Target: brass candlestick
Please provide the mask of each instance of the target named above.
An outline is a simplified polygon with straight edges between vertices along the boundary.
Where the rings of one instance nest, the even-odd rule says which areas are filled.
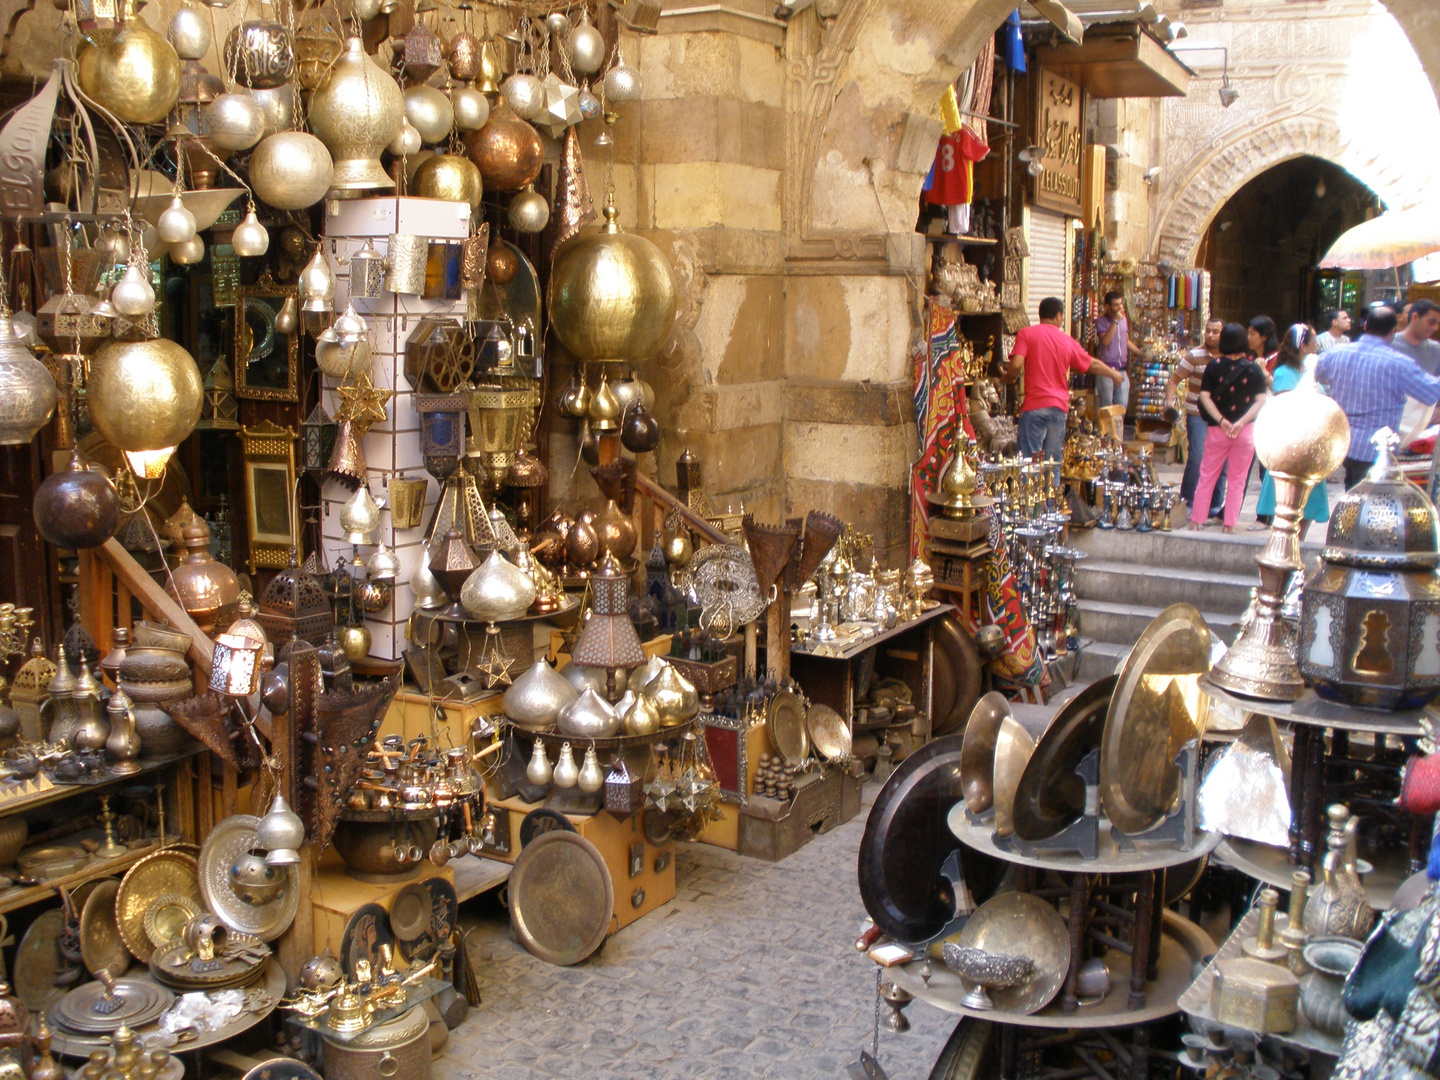
[[[103,859],[117,858],[126,854],[127,850],[124,846],[116,842],[114,832],[114,823],[116,816],[110,806],[111,798],[108,794],[101,797],[102,812],[101,816],[104,829],[105,841],[103,845],[97,849],[96,854]]]
[[[167,841],[165,825],[165,812],[164,793],[165,785],[157,782],[155,789],[157,801],[158,829],[158,846],[163,847],[167,845]]]
[[[1294,701],[1304,693],[1304,684],[1296,662],[1295,630],[1279,615],[1291,574],[1304,569],[1299,553],[1298,519],[1311,490],[1339,466],[1349,448],[1349,422],[1336,402],[1315,390],[1313,379],[1307,377],[1295,391],[1273,397],[1261,410],[1255,421],[1255,451],[1273,477],[1276,497],[1274,521],[1267,544],[1256,558],[1261,582],[1252,619],[1208,676],[1217,686],[1243,696],[1276,701]]]

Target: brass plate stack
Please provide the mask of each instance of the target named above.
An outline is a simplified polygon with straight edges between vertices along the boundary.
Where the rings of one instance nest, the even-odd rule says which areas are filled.
[[[71,991],[50,1009],[50,1021],[61,1029],[86,1034],[109,1034],[124,1025],[134,1029],[158,1019],[168,1008],[174,997],[170,991],[146,981],[134,979],[117,979],[114,994],[120,1003],[112,1012],[95,1008],[106,994],[106,987],[100,982],[87,983]]]
[[[146,856],[133,865],[122,879],[116,899],[116,918],[121,938],[131,954],[147,964],[157,944],[150,938],[146,929],[146,913],[159,897],[177,895],[191,901],[199,911],[203,907],[197,874],[197,861],[194,855],[177,847],[168,847]]]

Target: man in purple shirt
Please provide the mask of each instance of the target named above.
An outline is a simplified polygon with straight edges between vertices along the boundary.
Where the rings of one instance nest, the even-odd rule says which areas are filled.
[[[1097,318],[1095,326],[1099,344],[1098,358],[1112,368],[1123,373],[1127,373],[1130,354],[1144,357],[1143,351],[1129,340],[1129,330],[1122,293],[1112,290],[1104,296],[1105,313]],[[1097,406],[1104,407],[1114,404],[1128,407],[1129,380],[1127,375],[1117,387],[1106,381],[1096,380]]]

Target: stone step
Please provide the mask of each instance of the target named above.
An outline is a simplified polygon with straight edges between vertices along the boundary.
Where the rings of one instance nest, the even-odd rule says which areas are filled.
[[[1248,606],[1251,588],[1259,584],[1258,573],[1253,566],[1248,575],[1192,569],[1188,567],[1159,567],[1092,557],[1076,564],[1075,591],[1081,599],[1103,600],[1114,603],[1151,606],[1162,609],[1176,603],[1185,602],[1215,613],[1240,615]]]
[[[1164,608],[1155,606],[1084,599],[1078,601],[1080,629],[1084,636],[1093,641],[1114,643],[1127,648],[1134,643],[1149,624]],[[1241,613],[1218,613],[1202,610],[1202,615],[1207,625],[1227,644],[1234,640]]]
[[[1228,536],[1215,529],[1206,529],[1199,533],[1184,531],[1153,531],[1148,533],[1092,528],[1084,530],[1073,530],[1070,535],[1071,545],[1088,553],[1091,560],[1147,565],[1163,572],[1184,573],[1199,571],[1239,575],[1253,575],[1257,573],[1254,561],[1268,537],[1268,532],[1242,532]],[[1319,552],[1321,544],[1312,542],[1302,545],[1302,552]]]
[[[1079,664],[1075,669],[1072,678],[1076,684],[1085,685],[1115,673],[1118,662],[1131,646],[1127,644],[1091,640],[1087,638],[1083,641]]]

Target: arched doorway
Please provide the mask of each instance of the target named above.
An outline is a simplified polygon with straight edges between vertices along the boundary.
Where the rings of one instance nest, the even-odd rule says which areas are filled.
[[[1320,282],[1328,273],[1314,269],[1335,238],[1348,228],[1379,212],[1380,200],[1368,186],[1341,167],[1314,155],[1303,155],[1282,162],[1258,174],[1241,187],[1211,219],[1196,252],[1196,265],[1212,271],[1211,309],[1221,318],[1242,323],[1258,313],[1270,315],[1281,329],[1296,321],[1316,322],[1323,308],[1335,303]]]

